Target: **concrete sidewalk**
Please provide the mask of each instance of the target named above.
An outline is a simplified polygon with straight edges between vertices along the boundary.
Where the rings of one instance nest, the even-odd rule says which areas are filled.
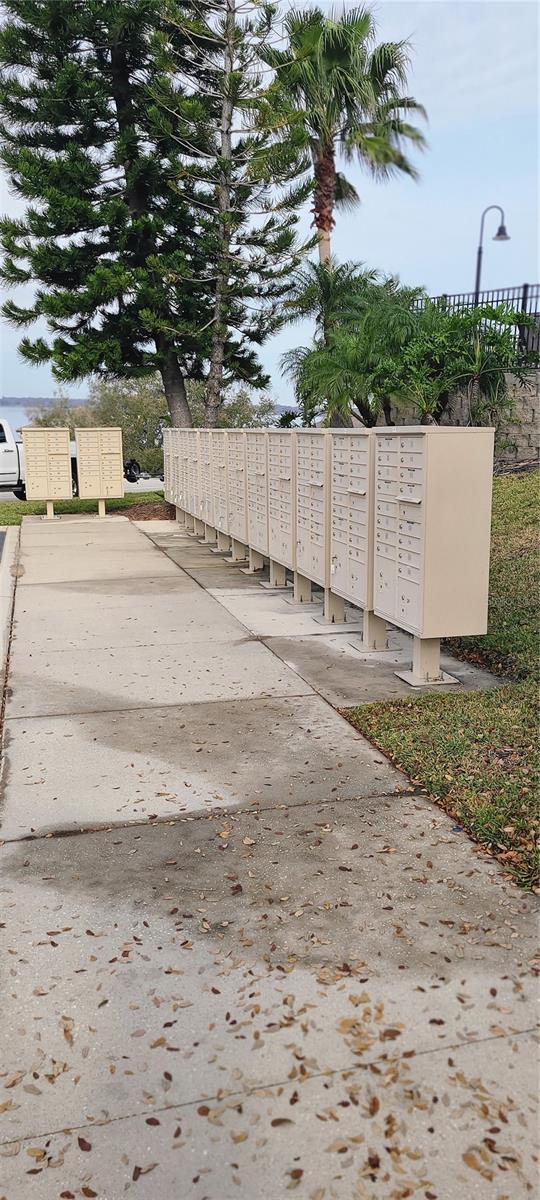
[[[343,720],[324,696],[339,691],[334,656],[347,657],[346,688],[361,697],[376,673],[350,646],[351,633],[320,631],[314,611],[287,611],[284,595],[268,597],[254,580],[173,529],[148,528],[155,542],[124,518],[24,522],[7,695],[2,786],[3,1013],[0,1088],[0,1195],[8,1200],[90,1197],[117,1200],[129,1193],[150,1200],[287,1200],[379,1200],[531,1197],[537,1193],[534,1148],[535,1058],[530,1046],[535,990],[531,971],[535,930],[533,901],[503,880],[497,864],[480,857],[460,829],[426,800]],[[389,681],[397,643],[385,658]]]

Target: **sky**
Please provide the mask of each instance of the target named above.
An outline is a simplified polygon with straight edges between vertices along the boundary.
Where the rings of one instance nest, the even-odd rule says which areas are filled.
[[[531,0],[380,0],[374,7],[380,40],[410,39],[412,59],[408,91],[427,108],[427,150],[414,156],[421,181],[395,178],[384,184],[374,182],[355,164],[344,168],[361,196],[361,207],[338,217],[332,247],[339,260],[356,260],[387,273],[397,274],[405,284],[425,286],[431,295],[472,290],[481,211],[490,203],[503,206],[510,242],[492,242],[499,218],[495,211],[486,217],[482,286],[491,289],[539,281],[539,153],[538,130],[539,73],[538,8]],[[0,323],[0,396],[53,396],[58,386],[47,367],[28,366],[16,352],[20,333]],[[302,323],[281,331],[261,351],[262,364],[271,377],[270,392],[278,403],[292,402],[291,385],[280,375],[280,357],[289,347],[310,342],[311,325]],[[0,179],[0,211],[13,213],[21,206]],[[69,395],[86,395],[87,384],[69,387]],[[310,218],[306,212],[304,226],[307,232]],[[332,7],[318,0],[323,9]]]

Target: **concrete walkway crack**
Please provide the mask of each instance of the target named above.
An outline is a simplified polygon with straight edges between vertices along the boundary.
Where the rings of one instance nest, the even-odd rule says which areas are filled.
[[[184,1109],[211,1102],[217,1105],[246,1100],[265,1090],[275,1090],[290,1085],[290,1078],[281,1078],[276,1080],[265,1080],[246,1089],[208,1095],[204,1093],[196,1097],[179,1102],[137,1110],[105,1119],[48,1129],[5,1141],[0,1140],[0,1148],[19,1142],[38,1141],[61,1134],[97,1129],[135,1119]],[[411,1059],[410,1055],[395,1055],[392,1059],[382,1055],[367,1059],[363,1063],[353,1062],[347,1067],[329,1067],[324,1070],[307,1074],[302,1078],[301,1086],[317,1080],[348,1076],[349,1078],[382,1062],[390,1066],[405,1057]],[[502,1034],[448,1044],[443,1047],[417,1050],[413,1054],[416,1059],[452,1053],[469,1047],[504,1041],[516,1041],[535,1032],[535,1026],[510,1034]]]

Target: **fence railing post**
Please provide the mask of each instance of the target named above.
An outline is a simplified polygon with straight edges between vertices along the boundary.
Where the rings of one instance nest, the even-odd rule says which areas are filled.
[[[518,348],[521,350],[526,350],[528,343],[528,327],[524,324],[518,325]],[[526,314],[528,307],[529,285],[528,283],[524,283],[522,289],[520,311]]]

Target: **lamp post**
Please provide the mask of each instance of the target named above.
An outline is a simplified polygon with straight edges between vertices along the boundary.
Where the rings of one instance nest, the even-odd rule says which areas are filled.
[[[490,211],[495,209],[500,213],[501,221],[493,240],[498,241],[510,240],[505,224],[504,210],[498,205],[489,205],[483,212],[481,218],[479,243],[477,253],[475,288],[474,298],[477,305],[479,299],[483,250],[483,243],[484,221],[486,214]]]

